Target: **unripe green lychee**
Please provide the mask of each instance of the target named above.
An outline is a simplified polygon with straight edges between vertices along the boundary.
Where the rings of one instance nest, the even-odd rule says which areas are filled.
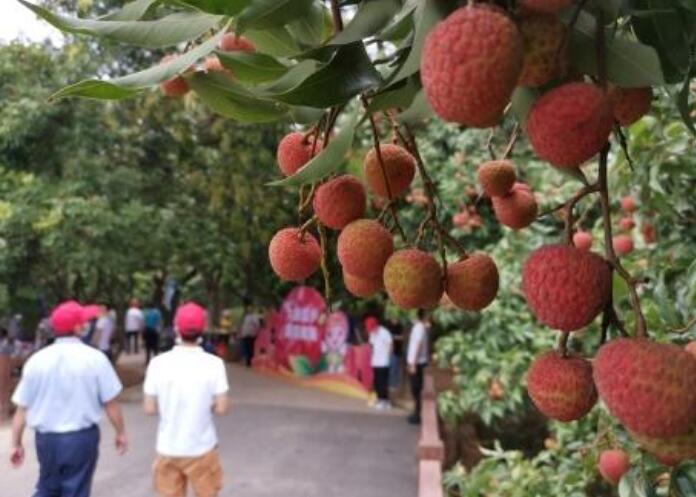
[[[371,149],[365,157],[363,167],[365,179],[371,191],[377,196],[388,198],[391,192],[391,198],[395,198],[402,194],[410,185],[415,175],[416,162],[414,157],[403,147],[392,144],[380,144],[380,150],[384,168],[383,171],[375,148]]]
[[[366,194],[363,185],[357,178],[347,175],[343,175],[330,180],[318,187],[313,198],[313,209],[320,222],[329,228],[340,230],[353,221],[362,217],[366,209]]]
[[[493,259],[484,254],[476,254],[447,266],[446,293],[453,304],[459,308],[471,311],[479,311],[486,307],[494,300],[499,288],[499,276],[496,264]]]
[[[314,236],[309,233],[302,234],[298,228],[284,228],[275,234],[269,245],[269,259],[274,272],[284,281],[300,281],[305,279],[317,270],[320,264],[322,255],[320,245]]]
[[[564,24],[554,15],[537,15],[524,15],[518,23],[524,43],[524,61],[522,70],[517,85],[529,87],[539,87],[545,85],[560,74],[563,68],[567,63],[567,52],[563,49],[566,29]]]
[[[421,58],[421,79],[426,97],[435,113],[444,120],[479,128],[492,127],[499,121],[515,87],[522,67],[523,52],[521,35],[513,22],[502,10],[482,5],[472,5],[458,9],[429,32],[424,45]]]
[[[535,197],[528,185],[519,182],[514,184],[511,190],[505,196],[492,198],[493,207],[497,219],[502,224],[516,230],[525,228],[535,221],[538,210],[538,206]]]
[[[429,308],[436,306],[443,294],[442,270],[434,257],[427,253],[417,249],[403,249],[394,253],[389,259],[384,268],[384,286],[391,301],[398,306],[406,309]]]
[[[556,351],[548,351],[535,358],[527,373],[527,387],[529,395],[536,406],[544,415],[552,419],[567,422],[582,418],[590,411],[597,401],[597,395],[592,378],[592,366],[590,362],[580,357],[564,357]]]
[[[507,194],[512,188],[516,180],[515,168],[510,160],[493,160],[482,163],[478,170],[478,181],[486,195],[490,197],[501,197]]]
[[[394,248],[392,235],[386,228],[377,221],[368,219],[359,219],[348,224],[339,235],[337,246],[337,254],[344,271],[349,274],[360,278],[374,280],[381,276],[388,258],[392,255]]]
[[[603,450],[599,456],[598,465],[598,469],[603,478],[609,483],[617,486],[622,477],[630,468],[630,459],[627,453],[620,449]]]

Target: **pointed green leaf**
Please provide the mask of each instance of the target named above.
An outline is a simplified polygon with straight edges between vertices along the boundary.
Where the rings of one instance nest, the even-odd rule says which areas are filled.
[[[233,74],[236,79],[242,82],[256,84],[275,80],[288,72],[289,68],[271,56],[259,53],[233,52],[216,51],[217,55],[224,67],[228,68]]]
[[[364,0],[359,4],[357,12],[353,18],[344,29],[328,42],[339,45],[359,41],[376,34],[389,23],[395,14],[400,10],[401,6],[399,0]]]
[[[415,96],[411,105],[408,109],[401,113],[396,117],[398,122],[408,124],[420,122],[435,116],[426,99],[424,92],[421,89]]]
[[[313,0],[255,0],[238,15],[236,29],[240,34],[250,28],[260,29],[267,28],[284,26],[286,24],[307,14],[313,4]]]
[[[330,24],[330,14],[325,5],[318,3],[313,3],[305,16],[301,16],[288,24],[287,29],[295,39],[305,46],[313,47],[320,45],[331,31],[327,29],[327,17]]]
[[[259,29],[261,30],[251,29],[245,32],[245,36],[253,42],[257,50],[272,56],[279,57],[287,57],[295,55],[301,51],[301,48],[286,27],[275,27],[277,28]]]
[[[371,101],[368,108],[368,112],[372,113],[389,109],[405,109],[410,106],[418,93],[420,88],[413,79],[408,79],[395,84],[376,95]]]
[[[244,9],[251,4],[252,0],[169,0],[170,2],[192,7],[203,12],[220,15],[235,16]]]
[[[344,125],[334,139],[329,142],[328,146],[324,149],[297,172],[293,175],[278,181],[271,183],[272,186],[298,186],[309,183],[318,181],[339,169],[343,164],[352,144],[357,126],[358,113],[356,110]]]
[[[66,87],[51,96],[49,100],[68,97],[80,97],[100,99],[121,99],[131,97],[146,88],[154,86],[175,76],[187,70],[201,58],[213,51],[226,31],[227,27],[223,27],[216,35],[200,45],[175,58],[142,71],[106,81],[102,80],[86,80]]]
[[[122,9],[112,12],[101,17],[98,19],[105,21],[107,20],[112,21],[133,21],[142,18],[148,11],[151,7],[155,6],[161,2],[161,0],[136,0],[126,3]]]
[[[66,32],[102,37],[129,44],[149,48],[160,48],[170,46],[196,38],[215,26],[223,19],[219,16],[199,13],[176,13],[154,21],[121,21],[82,19],[55,14],[48,10],[23,0],[18,1],[57,28]]]

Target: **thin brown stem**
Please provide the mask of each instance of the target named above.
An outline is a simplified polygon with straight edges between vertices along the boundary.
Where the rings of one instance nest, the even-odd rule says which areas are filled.
[[[572,237],[573,239],[574,219],[574,208],[580,200],[592,193],[599,192],[597,183],[591,185],[587,185],[582,188],[564,204],[565,214],[565,232],[566,242],[571,245],[573,244]]]
[[[331,7],[332,17],[333,23],[334,33],[337,33],[343,30],[343,23],[342,19],[339,5],[337,0],[331,0]]]
[[[503,160],[507,160],[511,155],[517,142],[519,137],[520,131],[519,123],[515,123],[514,127],[512,132],[508,143],[503,153],[502,158]]]
[[[327,260],[327,241],[326,230],[320,222],[318,225],[318,229],[320,237],[320,244],[322,255],[321,262],[321,266],[324,282],[324,295],[327,306],[327,311],[331,313],[332,294],[330,282],[330,277],[329,266]]]
[[[567,347],[570,335],[570,333],[568,332],[561,332],[558,342],[558,350],[563,358],[568,356]]]

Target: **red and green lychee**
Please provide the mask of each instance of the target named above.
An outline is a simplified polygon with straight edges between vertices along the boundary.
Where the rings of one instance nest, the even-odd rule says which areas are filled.
[[[492,197],[500,197],[509,193],[515,183],[516,179],[515,169],[511,161],[507,160],[492,160],[483,163],[479,168],[477,174],[479,183],[487,196]]]
[[[366,194],[362,183],[355,177],[348,175],[342,175],[324,183],[317,188],[313,201],[314,212],[321,223],[330,228],[340,230],[353,221],[363,217],[366,209]]]
[[[459,308],[470,311],[480,311],[489,305],[496,297],[499,287],[499,275],[497,267],[493,259],[485,254],[475,254],[447,266],[446,293],[452,303]]]
[[[444,292],[441,267],[432,255],[418,249],[403,249],[394,253],[388,260],[384,268],[383,278],[385,289],[391,301],[398,306],[405,309],[432,308],[438,304]]]
[[[538,210],[538,206],[534,195],[529,186],[523,183],[517,182],[506,195],[499,197],[492,197],[492,203],[496,217],[500,223],[513,229],[517,230],[525,228],[534,222],[537,216]]]
[[[277,151],[277,163],[282,173],[286,176],[290,176],[296,173],[300,169],[316,155],[318,154],[321,148],[321,143],[318,141],[315,145],[312,137],[301,132],[291,132],[283,137],[278,146]]]
[[[289,227],[281,230],[275,234],[269,245],[269,259],[273,270],[283,281],[301,281],[307,278],[319,268],[322,255],[320,246],[316,238],[308,232],[302,233],[300,229]]]
[[[362,278],[351,275],[343,271],[343,278],[344,284],[348,292],[357,297],[362,298],[367,298],[381,291],[384,287],[381,275],[374,278]]]
[[[401,195],[409,186],[414,178],[416,166],[416,159],[404,148],[394,144],[380,144],[381,163],[375,147],[371,149],[365,157],[363,164],[364,177],[370,190],[376,195],[386,198],[395,198]]]
[[[566,29],[564,24],[554,15],[536,15],[523,15],[518,23],[524,44],[524,58],[523,67],[519,77],[518,86],[539,87],[545,85],[560,74],[563,68],[567,63],[567,51],[563,49]]]
[[[377,221],[368,219],[359,219],[348,224],[343,230],[339,236],[337,244],[337,255],[345,273],[364,279],[374,280],[381,276],[388,258],[392,255],[394,248],[392,235],[384,226]]]

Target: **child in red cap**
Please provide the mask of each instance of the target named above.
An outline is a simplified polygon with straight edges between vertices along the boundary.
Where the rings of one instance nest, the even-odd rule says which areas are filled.
[[[144,408],[146,413],[160,416],[157,440],[157,455],[154,466],[154,483],[156,492],[164,497],[185,497],[188,482],[197,497],[216,497],[222,487],[222,473],[217,447],[218,441],[213,419],[214,414],[221,415],[226,413],[229,407],[228,386],[225,364],[221,359],[204,351],[198,343],[205,329],[207,318],[205,310],[195,303],[187,303],[177,308],[174,323],[179,342],[172,350],[153,358],[147,369],[144,385]]]

